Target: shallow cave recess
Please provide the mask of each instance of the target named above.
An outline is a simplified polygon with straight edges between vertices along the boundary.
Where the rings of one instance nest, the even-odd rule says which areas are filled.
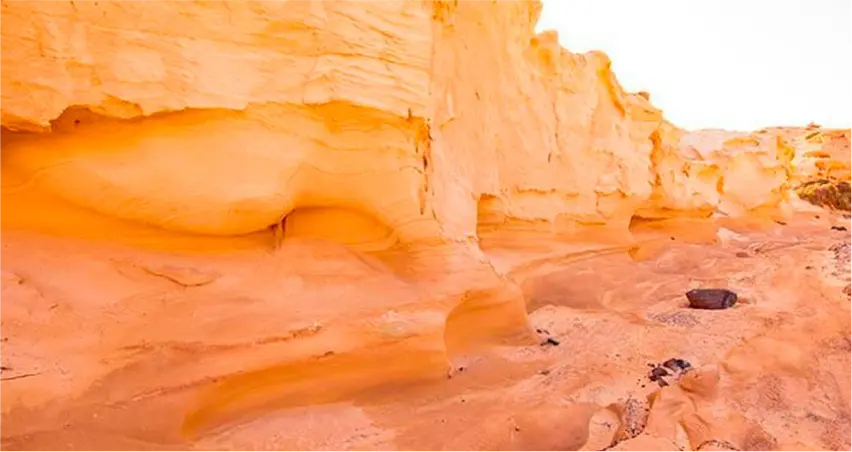
[[[295,208],[282,217],[280,221],[268,226],[274,232],[276,247],[280,247],[287,241],[293,239],[312,239],[329,241],[340,244],[359,251],[379,251],[391,248],[398,242],[398,235],[395,230],[375,216],[365,211],[347,207],[331,206],[308,206]]]
[[[482,194],[477,201],[477,221],[476,228],[478,237],[498,229],[506,223],[505,208],[503,200],[495,195],[487,194]]]

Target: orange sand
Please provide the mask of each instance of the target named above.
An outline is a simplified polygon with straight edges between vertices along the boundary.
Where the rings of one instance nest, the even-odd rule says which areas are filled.
[[[728,223],[719,235],[710,220],[692,225],[636,222],[634,246],[601,249],[575,239],[561,256],[543,254],[538,247],[483,239],[483,247],[523,290],[532,327],[545,329],[562,343],[558,346],[523,345],[525,335],[451,354],[455,372],[446,379],[441,358],[427,350],[404,351],[404,300],[422,296],[422,281],[401,278],[377,256],[349,251],[335,244],[291,241],[274,253],[245,252],[228,258],[158,253],[21,232],[3,232],[3,344],[2,447],[33,449],[540,449],[597,450],[609,446],[620,427],[622,408],[651,397],[650,416],[643,434],[617,443],[616,450],[692,448],[729,444],[743,450],[849,448],[850,379],[849,298],[841,290],[849,281],[849,259],[828,250],[837,243],[849,244],[849,232],[829,230],[830,223],[849,226],[849,219],[802,213],[790,224],[757,228]],[[740,294],[742,303],[726,311],[686,310],[683,292],[694,286],[730,287]],[[661,389],[646,380],[648,364],[674,357],[689,360],[697,369],[679,384]],[[459,344],[482,324],[504,317],[498,309],[458,326],[448,321],[445,341]],[[287,325],[287,311],[276,308],[276,299],[320,320],[315,325]],[[398,341],[363,349],[379,328],[399,328]],[[282,365],[294,347],[313,351],[315,358]],[[396,325],[380,324],[390,300],[400,320]],[[213,304],[209,294],[227,278],[240,283],[219,290]],[[537,244],[556,250],[565,245],[543,238]],[[342,306],[358,305],[357,315]],[[330,349],[345,343],[352,349]],[[321,252],[323,261],[308,259]]]

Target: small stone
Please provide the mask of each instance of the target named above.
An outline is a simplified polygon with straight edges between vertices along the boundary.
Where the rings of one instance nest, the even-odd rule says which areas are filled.
[[[669,372],[665,368],[661,367],[655,367],[650,371],[649,375],[649,379],[654,382],[658,381],[664,377],[669,375]]]
[[[686,293],[689,303],[689,307],[696,309],[718,310],[730,308],[737,302],[737,294],[732,291],[725,289],[693,289]]]
[[[660,388],[670,386],[670,382],[679,381],[682,376],[686,375],[687,371],[692,370],[692,365],[688,361],[677,358],[670,358],[659,365],[655,364],[648,364],[651,368],[646,376],[649,381],[657,383]],[[646,387],[643,383],[642,388]]]
[[[736,253],[736,257],[742,258],[746,258],[750,256],[749,255],[747,252],[743,251],[739,251]]]
[[[676,372],[679,371],[683,371],[691,368],[691,364],[687,361],[682,359],[672,358],[662,363],[662,366]]]
[[[540,344],[543,346],[550,344],[549,345],[559,346],[560,342],[556,339],[552,337],[548,337],[548,338]]]
[[[847,231],[847,228],[843,226],[831,226],[831,229],[835,231]]]

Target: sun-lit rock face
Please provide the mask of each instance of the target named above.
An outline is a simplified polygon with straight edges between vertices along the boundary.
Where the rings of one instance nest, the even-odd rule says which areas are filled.
[[[530,337],[522,291],[508,272],[542,256],[508,249],[488,253],[482,239],[494,231],[527,240],[525,233],[603,231],[602,241],[625,237],[633,216],[660,217],[721,211],[737,216],[784,203],[790,168],[786,143],[768,138],[684,131],[665,121],[646,93],[627,93],[621,88],[604,53],[574,54],[559,46],[556,32],[533,32],[542,7],[538,1],[132,1],[2,1],[2,205],[4,294],[3,327],[19,339],[3,352],[69,370],[18,383],[15,392],[3,394],[3,412],[58,396],[79,396],[95,381],[137,363],[138,374],[110,400],[127,400],[153,389],[210,388],[185,419],[189,431],[280,398],[307,404],[378,380],[446,373],[447,357],[485,338]],[[546,258],[584,251],[590,244],[540,245]]]
[[[795,157],[793,161],[794,174],[792,179],[797,195],[813,204],[833,209],[849,210],[850,202],[849,182],[850,178],[850,129],[824,129],[814,123],[805,128],[777,128],[769,130],[789,138],[795,150]]]
[[[650,137],[662,118],[644,97],[624,93],[613,76],[608,58],[601,53],[573,54],[559,47],[555,33],[534,35],[533,27],[541,8],[537,2],[272,2],[266,3],[70,2],[64,3],[4,2],[3,57],[3,79],[4,171],[22,183],[11,190],[42,190],[100,214],[184,232],[220,235],[244,234],[267,228],[295,209],[314,209],[309,217],[300,215],[301,232],[327,213],[340,224],[357,224],[348,240],[386,243],[424,239],[461,240],[475,237],[478,213],[501,223],[570,227],[579,224],[626,224],[635,209],[651,192]]]
[[[21,339],[15,344],[42,343],[39,360],[62,363],[75,377],[49,376],[4,398],[3,410],[79,394],[126,359],[126,350],[143,350],[132,359],[151,364],[118,399],[159,387],[185,387],[216,376],[220,382],[186,416],[186,429],[198,429],[281,396],[278,375],[297,373],[323,391],[356,389],[361,382],[445,373],[448,357],[475,344],[514,335],[530,340],[523,295],[504,272],[514,264],[509,252],[498,261],[482,252],[477,239],[491,230],[569,231],[593,225],[625,229],[635,210],[651,194],[651,136],[663,117],[644,97],[623,92],[602,53],[575,55],[560,47],[554,33],[533,33],[542,5],[533,1],[499,2],[414,1],[402,2],[10,2],[2,2],[2,146],[4,269],[16,290],[3,296],[49,303],[23,286],[45,283],[63,295],[63,311],[52,311],[51,326],[72,318],[91,319],[71,332],[55,327],[34,332],[16,319],[25,312],[4,310],[4,327]],[[43,270],[45,255],[63,259],[68,280]],[[173,346],[194,350],[195,360],[159,361]],[[97,347],[65,352],[74,337],[97,338]],[[65,246],[86,248],[86,261],[77,262],[61,252]],[[75,240],[55,242],[38,238],[46,234]],[[258,400],[237,396],[254,387]],[[9,356],[29,353],[13,344]]]
[[[796,182],[817,178],[823,178],[850,181],[850,129],[823,129],[816,125],[812,125],[806,128],[784,128],[776,131],[789,136],[792,143],[796,150],[796,155],[793,163],[796,170]]]
[[[344,3],[298,2],[236,3],[65,2],[61,3],[11,2],[3,6],[3,62],[4,70],[2,124],[12,130],[41,130],[39,135],[16,133],[5,136],[3,170],[16,173],[32,188],[40,188],[75,204],[110,216],[189,233],[232,235],[262,230],[297,208],[352,210],[371,219],[357,222],[355,236],[374,242],[390,231],[409,238],[438,235],[438,224],[426,211],[424,156],[427,151],[425,129],[430,86],[431,18],[429,9],[411,2]],[[334,221],[348,223],[355,216],[330,212]],[[375,19],[374,28],[360,26]]]
[[[309,218],[300,214],[298,231],[321,230],[316,221],[352,225],[351,233],[334,232],[336,239],[382,247],[396,242],[435,239],[455,241],[473,238],[478,227],[522,226],[562,231],[585,225],[625,226],[640,205],[670,210],[705,210],[727,199],[737,210],[778,203],[784,180],[783,164],[770,150],[757,152],[758,144],[725,143],[702,132],[681,138],[644,93],[630,94],[621,90],[604,53],[573,54],[559,46],[555,32],[533,33],[541,5],[536,2],[272,2],[264,3],[140,2],[4,3],[3,54],[3,79],[4,171],[22,185],[13,189],[39,189],[108,216],[183,232],[218,235],[244,234],[265,229],[297,209],[312,209]]]
[[[770,213],[783,215],[789,208],[788,201],[794,170],[795,147],[779,134],[739,132],[720,130],[685,131],[665,122],[655,133],[655,150],[653,155],[655,182],[654,191],[650,200],[637,214],[642,217],[659,218],[682,215],[704,216],[718,211],[728,216],[744,216]]]
[[[711,162],[715,170],[715,180],[706,180],[715,184],[717,194],[716,207],[730,215],[741,215],[755,209],[779,206],[786,201],[790,187],[789,182],[793,149],[780,137],[745,133],[710,130],[703,130],[690,133],[681,138],[680,145],[682,152],[691,154],[702,162]]]

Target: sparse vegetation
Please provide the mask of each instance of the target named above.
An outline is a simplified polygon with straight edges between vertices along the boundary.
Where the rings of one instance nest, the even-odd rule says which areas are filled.
[[[818,179],[804,182],[795,189],[799,197],[813,204],[824,207],[840,210],[850,210],[850,183],[846,181],[833,180],[827,179]]]

